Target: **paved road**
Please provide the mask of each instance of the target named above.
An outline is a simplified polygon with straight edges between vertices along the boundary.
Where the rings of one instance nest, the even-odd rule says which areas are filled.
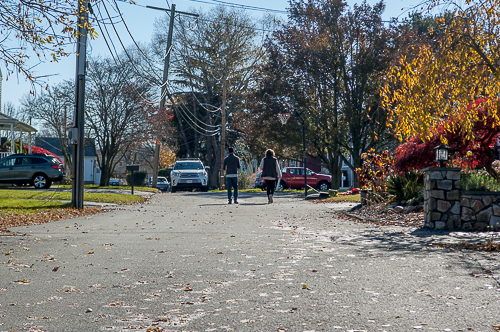
[[[315,204],[292,196],[278,195],[275,204],[268,205],[263,194],[241,194],[240,205],[226,205],[224,193],[169,193],[155,195],[148,203],[89,217],[60,221],[49,224],[11,229],[27,235],[0,237],[0,331],[323,331],[493,331],[492,325],[500,324],[500,285],[495,277],[499,272],[499,255],[494,253],[458,252],[432,246],[445,240],[431,232],[398,227],[380,227],[331,218],[334,210],[348,208],[348,204]]]

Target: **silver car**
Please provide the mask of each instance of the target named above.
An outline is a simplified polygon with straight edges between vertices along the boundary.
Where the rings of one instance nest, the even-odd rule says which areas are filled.
[[[156,188],[162,191],[167,191],[169,188],[170,184],[167,179],[166,177],[157,176],[157,186]],[[152,187],[153,182],[153,178],[152,175],[148,181],[148,187]]]

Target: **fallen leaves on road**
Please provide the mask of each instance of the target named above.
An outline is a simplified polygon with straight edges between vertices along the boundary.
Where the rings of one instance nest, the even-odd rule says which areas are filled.
[[[382,204],[364,206],[351,212],[342,211],[336,212],[336,217],[361,222],[377,224],[381,226],[394,225],[400,226],[423,227],[424,223],[424,215],[423,211],[414,212],[410,211],[414,207],[409,207],[409,209],[398,212],[390,207]]]
[[[12,282],[16,283],[21,284],[26,284],[31,282],[30,280],[22,279],[18,280]]]
[[[0,232],[8,232],[7,229],[13,227],[47,223],[53,221],[63,219],[67,219],[100,213],[106,211],[100,208],[85,208],[81,210],[72,208],[60,208],[58,209],[52,209],[38,210],[31,212],[22,214],[13,212],[0,216]]]
[[[485,243],[476,243],[462,242],[455,244],[444,244],[438,245],[441,247],[448,248],[454,250],[465,250],[482,251],[495,252],[500,251],[500,242],[496,242],[492,239],[487,239],[489,240]]]

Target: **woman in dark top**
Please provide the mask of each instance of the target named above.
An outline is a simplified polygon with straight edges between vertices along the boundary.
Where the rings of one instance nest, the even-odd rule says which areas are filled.
[[[273,199],[274,191],[276,186],[276,182],[282,177],[282,174],[279,166],[278,161],[274,156],[274,152],[271,148],[266,151],[266,157],[262,159],[259,167],[262,171],[262,179],[264,179],[266,183],[268,199],[269,204],[273,203]]]

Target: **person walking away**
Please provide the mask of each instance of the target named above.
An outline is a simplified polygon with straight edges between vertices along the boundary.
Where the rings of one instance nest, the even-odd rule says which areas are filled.
[[[223,165],[223,169],[225,170],[226,176],[226,183],[228,198],[228,204],[232,204],[233,195],[232,192],[232,188],[234,188],[234,203],[238,204],[237,197],[238,199],[238,169],[240,169],[240,161],[239,157],[235,156],[233,146],[228,148],[229,155],[225,157]]]
[[[282,174],[279,166],[278,161],[274,156],[274,152],[271,148],[266,151],[266,156],[262,160],[259,167],[262,171],[261,177],[265,180],[267,189],[268,201],[269,204],[273,203],[273,197],[277,181],[279,181],[282,176]]]

